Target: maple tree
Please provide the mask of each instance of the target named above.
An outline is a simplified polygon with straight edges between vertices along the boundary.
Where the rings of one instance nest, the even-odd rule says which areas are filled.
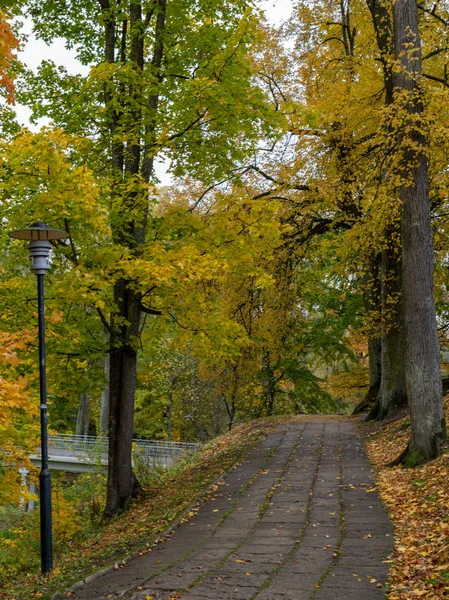
[[[381,269],[378,275],[381,289],[378,300],[380,306],[382,335],[381,341],[378,391],[366,420],[374,418],[380,420],[389,417],[406,405],[403,323],[401,243],[397,215],[393,212],[393,219],[385,224],[384,235],[385,242],[381,254]],[[394,100],[393,85],[394,45],[392,16],[386,6],[378,1],[368,2],[373,24],[382,68],[384,87],[384,101],[387,108],[392,106]],[[386,168],[382,176],[384,185],[388,186],[388,173]],[[388,123],[384,126],[387,133],[392,131]]]
[[[352,0],[339,2],[299,2],[290,21],[277,30],[259,22],[245,2],[216,3],[155,0],[129,3],[83,2],[61,18],[61,5],[49,1],[25,3],[39,36],[47,42],[61,35],[91,69],[88,76],[73,75],[47,61],[36,75],[28,71],[18,84],[18,98],[32,108],[34,117],[48,116],[54,123],[36,134],[12,128],[0,143],[1,278],[0,299],[0,389],[1,505],[17,505],[24,492],[17,471],[37,442],[37,404],[33,282],[26,276],[27,252],[4,233],[40,219],[71,233],[68,242],[55,245],[47,295],[50,426],[59,431],[73,431],[78,410],[83,433],[99,427],[100,397],[109,383],[111,449],[106,518],[126,508],[142,484],[151,493],[156,475],[142,468],[139,482],[131,466],[132,437],[205,441],[244,421],[266,415],[332,411],[356,401],[377,420],[389,419],[409,402],[411,422],[385,427],[386,434],[370,445],[377,463],[396,460],[413,467],[436,457],[445,445],[445,423],[442,409],[439,345],[447,348],[448,296],[447,261],[449,222],[447,160],[448,52],[440,42],[447,34],[449,15],[444,4]],[[438,597],[447,569],[431,574],[446,535],[442,507],[431,498],[444,498],[444,456],[410,474],[396,467],[381,474],[381,491],[398,521],[401,541],[393,574],[392,597]],[[102,478],[86,484],[84,509],[75,506],[82,479],[71,491],[59,486],[58,536],[72,537],[103,510]],[[159,187],[155,163],[165,158],[176,178],[172,186]],[[103,536],[106,547],[118,531],[117,547],[125,548],[129,522],[121,528],[113,523]],[[17,528],[9,550],[20,557],[22,529]],[[12,55],[5,51],[5,72],[9,77]],[[15,40],[5,33],[2,41],[14,50]],[[439,521],[436,533],[425,511]],[[105,370],[105,356],[110,356],[110,378]],[[12,87],[2,86],[11,101]],[[427,488],[424,506],[420,487]]]

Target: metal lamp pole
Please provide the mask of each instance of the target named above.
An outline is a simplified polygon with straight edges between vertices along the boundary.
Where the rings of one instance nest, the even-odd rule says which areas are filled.
[[[62,239],[68,237],[68,233],[52,229],[44,223],[38,222],[27,228],[9,233],[10,237],[23,240],[29,240],[28,247],[30,251],[31,269],[37,276],[38,302],[39,367],[40,377],[40,415],[41,437],[41,469],[39,477],[41,560],[41,569],[44,574],[50,572],[53,568],[52,545],[52,518],[51,495],[51,478],[48,466],[47,400],[46,383],[44,303],[44,275],[50,268],[50,257],[51,245],[50,240]]]

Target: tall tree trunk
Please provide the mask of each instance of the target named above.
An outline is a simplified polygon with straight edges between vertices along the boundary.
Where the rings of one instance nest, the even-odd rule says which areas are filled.
[[[368,341],[369,376],[369,388],[365,399],[370,403],[376,400],[381,385],[382,373],[382,365],[381,360],[382,346],[382,342],[380,338],[371,337]]]
[[[238,364],[232,364],[232,388],[229,403],[225,395],[223,396],[225,404],[229,419],[228,426],[228,430],[231,431],[236,413],[236,402],[239,386],[239,379]]]
[[[121,327],[120,345],[116,347],[112,346],[110,363],[109,414],[109,439],[107,496],[104,516],[108,518],[121,511],[127,510],[130,500],[138,495],[140,487],[132,467],[132,445],[134,421],[134,402],[136,386],[137,362],[137,350],[135,346],[135,341],[138,337],[140,324],[140,311],[135,301],[133,293],[128,290],[128,281],[120,280],[116,285],[115,303],[120,310],[120,322],[129,323]]]
[[[382,327],[381,350],[381,365],[382,377],[378,395],[375,403],[367,416],[367,420],[376,419],[380,420],[392,416],[407,403],[405,388],[405,363],[403,329],[402,276],[402,268],[400,252],[400,246],[397,242],[399,223],[392,222],[386,229],[384,234],[386,246],[382,253],[382,272],[381,313]],[[379,0],[366,0],[371,13],[382,66],[385,90],[385,106],[390,106],[393,101],[393,71],[392,67],[394,54],[393,26],[389,10],[385,4]],[[387,173],[383,172],[381,178],[387,177]]]
[[[118,217],[112,225],[112,234],[116,243],[125,247],[135,256],[139,255],[146,236],[148,209],[147,191],[141,182],[148,183],[153,173],[159,90],[157,86],[155,92],[147,98],[143,97],[139,79],[144,67],[146,54],[145,41],[145,29],[151,25],[147,21],[144,26],[141,0],[130,0],[128,7],[129,13],[129,27],[123,22],[120,49],[120,61],[126,61],[128,47],[130,64],[136,73],[132,83],[124,91],[122,83],[115,91],[109,87],[105,87],[105,103],[109,113],[113,176],[117,183],[111,187],[111,194],[117,206]],[[133,282],[121,277],[114,286],[115,308],[111,317],[109,439],[109,456],[107,494],[104,517],[109,518],[118,512],[127,509],[130,500],[139,493],[140,487],[133,471],[131,454],[134,418],[134,406],[137,377],[137,344],[139,339],[142,304],[140,294],[134,290]],[[156,81],[161,81],[160,75],[163,53],[162,37],[165,26],[166,0],[155,0],[154,10],[149,12],[149,18],[155,20],[151,63]],[[105,61],[115,63],[116,23],[114,19],[114,9],[108,0],[99,0],[103,13],[105,28]],[[126,127],[121,128],[122,111],[118,107],[127,104]]]
[[[227,426],[228,427],[228,431],[231,431],[233,424],[236,412],[235,397],[231,397],[231,402],[229,403],[225,395],[223,395],[223,397],[226,409],[229,419]]]
[[[411,423],[411,437],[407,449],[399,459],[407,466],[414,466],[437,456],[446,437],[446,426],[442,400],[442,389],[433,282],[433,263],[434,259],[428,190],[428,174],[426,126],[423,116],[423,92],[421,86],[421,52],[418,25],[418,12],[416,0],[396,0],[393,5],[395,56],[399,66],[393,76],[396,108],[397,136],[400,143],[400,166],[397,173],[401,178],[400,197],[402,205],[401,232],[402,236],[403,289],[406,379],[406,389],[410,407]]]

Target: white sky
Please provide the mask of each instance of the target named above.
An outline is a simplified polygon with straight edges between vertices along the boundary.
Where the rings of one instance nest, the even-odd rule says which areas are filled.
[[[89,68],[82,66],[75,57],[77,52],[65,48],[63,39],[56,39],[50,46],[41,40],[37,40],[32,31],[32,26],[30,22],[25,22],[23,31],[28,37],[28,41],[22,52],[19,53],[18,58],[28,67],[36,71],[38,66],[42,60],[52,60],[55,64],[64,66],[71,73],[88,73]],[[292,11],[292,0],[260,0],[259,5],[265,11],[268,21],[274,24],[279,24],[289,17]],[[27,107],[17,104],[16,109],[17,116],[20,124],[28,127],[33,131],[39,130],[41,126],[48,124],[48,120],[44,119],[40,119],[37,126],[30,124],[29,120],[31,111]],[[166,172],[164,165],[160,163],[157,172],[162,184],[166,185],[170,183],[170,177]]]

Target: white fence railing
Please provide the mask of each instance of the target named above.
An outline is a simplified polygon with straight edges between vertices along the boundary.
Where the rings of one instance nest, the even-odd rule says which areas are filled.
[[[107,460],[108,448],[109,441],[108,437],[75,435],[71,434],[60,434],[56,436],[49,436],[49,452],[50,456],[75,456],[84,455],[94,457],[100,456]],[[149,440],[135,439],[133,442],[133,454],[145,462],[174,462],[178,459],[197,450],[200,445],[195,443],[173,442],[154,440]]]

